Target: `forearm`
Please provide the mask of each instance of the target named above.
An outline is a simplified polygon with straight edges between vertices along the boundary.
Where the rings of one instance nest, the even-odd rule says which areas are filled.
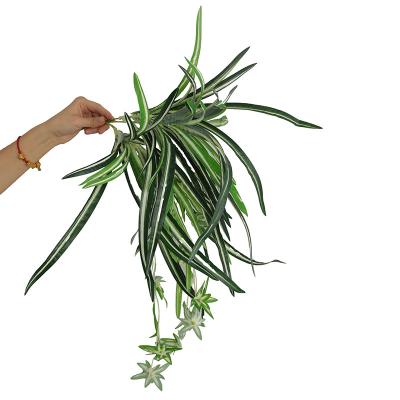
[[[57,139],[52,133],[47,126],[45,122],[34,127],[20,137],[20,149],[27,159],[34,162],[41,159],[44,155],[58,144]],[[4,148],[0,152],[0,194],[4,192],[7,188],[21,176],[30,168],[26,165],[24,161],[18,158],[18,154],[16,140]]]

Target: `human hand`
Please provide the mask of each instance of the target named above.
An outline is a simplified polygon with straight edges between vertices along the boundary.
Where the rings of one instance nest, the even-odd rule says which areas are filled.
[[[113,119],[112,114],[101,105],[82,96],[79,96],[72,101],[67,107],[43,123],[54,138],[57,144],[62,144],[69,141],[78,134],[83,128],[86,134],[92,134],[97,132],[100,134],[104,133],[109,127],[106,123],[107,120]]]

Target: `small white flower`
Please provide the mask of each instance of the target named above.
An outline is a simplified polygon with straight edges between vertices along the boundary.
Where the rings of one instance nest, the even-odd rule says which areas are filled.
[[[200,328],[205,326],[204,324],[205,320],[202,317],[201,311],[196,308],[194,308],[190,311],[185,302],[183,303],[184,309],[184,318],[179,318],[181,322],[180,322],[176,328],[182,327],[178,332],[180,338],[183,339],[187,331],[193,330],[198,338],[202,340],[202,336]]]
[[[137,363],[142,370],[142,372],[131,377],[132,380],[141,379],[145,379],[145,382],[144,386],[147,387],[150,383],[154,383],[161,392],[162,389],[162,384],[161,379],[165,378],[160,374],[170,365],[166,363],[162,365],[158,364],[153,366],[148,362],[150,361],[145,361],[145,363]]]

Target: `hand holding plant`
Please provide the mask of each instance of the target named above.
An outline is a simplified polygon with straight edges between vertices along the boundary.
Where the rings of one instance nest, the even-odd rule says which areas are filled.
[[[105,121],[114,119],[113,118],[112,114],[101,105],[82,96],[80,96],[75,99],[66,107],[58,113],[43,123],[51,134],[54,136],[58,144],[62,144],[67,142],[74,138],[83,128],[86,134],[100,133],[101,134],[105,132],[110,127]]]

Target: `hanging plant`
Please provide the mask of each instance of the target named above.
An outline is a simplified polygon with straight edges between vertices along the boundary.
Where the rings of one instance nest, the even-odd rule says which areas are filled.
[[[115,134],[115,142],[109,155],[89,165],[67,174],[63,179],[89,175],[81,184],[83,188],[93,188],[88,200],[70,227],[43,263],[33,274],[26,287],[25,295],[35,282],[52,267],[67,249],[82,229],[98,204],[108,184],[123,174],[132,196],[139,210],[137,231],[130,243],[138,242],[136,252],[139,256],[148,287],[154,319],[154,344],[139,345],[153,360],[138,364],[142,371],[131,378],[145,380],[145,386],[153,383],[162,391],[162,373],[172,362],[172,354],[182,349],[182,340],[190,330],[201,340],[206,315],[213,318],[211,307],[216,300],[208,290],[209,280],[220,281],[233,294],[245,292],[231,276],[231,257],[251,266],[254,274],[254,266],[269,264],[253,260],[250,232],[246,222],[247,209],[234,181],[231,163],[222,146],[227,145],[244,165],[255,187],[261,210],[265,215],[262,184],[256,169],[244,151],[221,127],[229,123],[224,111],[231,109],[254,111],[278,117],[304,128],[320,129],[319,126],[300,120],[287,113],[274,108],[249,103],[229,102],[236,85],[228,93],[224,99],[220,100],[220,92],[232,84],[256,64],[251,64],[233,73],[231,72],[249,49],[244,49],[219,73],[206,83],[197,65],[200,54],[202,31],[202,7],[197,13],[195,46],[186,67],[179,66],[183,74],[181,81],[164,102],[150,109],[138,76],[133,74],[133,85],[138,100],[139,110],[108,121]],[[175,312],[179,322],[172,337],[160,337],[160,301],[167,301],[162,284],[165,280],[156,273],[156,252],[157,248],[176,283]],[[227,202],[241,220],[247,233],[250,255],[246,255],[231,244],[229,232],[232,216],[227,209]],[[220,262],[212,261],[208,251],[208,245],[216,245]],[[126,124],[128,133],[116,127],[117,122]],[[188,232],[190,224],[196,233],[196,239]],[[153,364],[157,360],[163,364]]]

